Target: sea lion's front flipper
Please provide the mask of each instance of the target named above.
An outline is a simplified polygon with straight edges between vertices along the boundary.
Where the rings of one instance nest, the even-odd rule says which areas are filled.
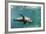
[[[26,22],[23,23],[26,24]]]

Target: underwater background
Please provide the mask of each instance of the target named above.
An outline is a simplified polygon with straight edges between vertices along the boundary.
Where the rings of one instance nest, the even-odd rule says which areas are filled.
[[[23,6],[11,5],[11,28],[28,28],[37,27],[41,27],[41,7],[39,6]],[[22,17],[18,14],[23,14],[23,15],[28,17],[31,18],[32,18],[32,23],[28,23],[24,24],[23,22],[18,22],[13,20],[20,17]]]

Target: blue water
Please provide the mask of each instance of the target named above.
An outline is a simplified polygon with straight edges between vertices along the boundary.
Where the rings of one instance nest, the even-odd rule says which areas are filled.
[[[29,28],[36,27],[40,27],[41,25],[41,7],[39,6],[35,6],[31,7],[27,6],[14,6],[12,5],[13,8],[11,8],[11,28]],[[24,14],[23,15],[28,17],[31,18],[32,18],[32,23],[28,23],[24,24],[23,22],[18,22],[13,20],[19,17],[21,17],[20,14]],[[34,7],[36,8],[33,8]]]

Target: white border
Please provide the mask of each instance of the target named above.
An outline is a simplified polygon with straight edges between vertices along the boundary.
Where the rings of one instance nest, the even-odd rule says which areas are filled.
[[[36,30],[43,30],[43,5],[41,4],[42,5],[38,4],[29,4],[17,3],[8,3],[8,30],[9,32],[14,31],[24,31],[31,30],[29,31]],[[17,5],[28,6],[41,6],[41,27],[37,28],[18,28],[20,29],[17,28],[11,29],[11,19],[10,21],[11,17],[10,18],[11,15],[11,5]]]

